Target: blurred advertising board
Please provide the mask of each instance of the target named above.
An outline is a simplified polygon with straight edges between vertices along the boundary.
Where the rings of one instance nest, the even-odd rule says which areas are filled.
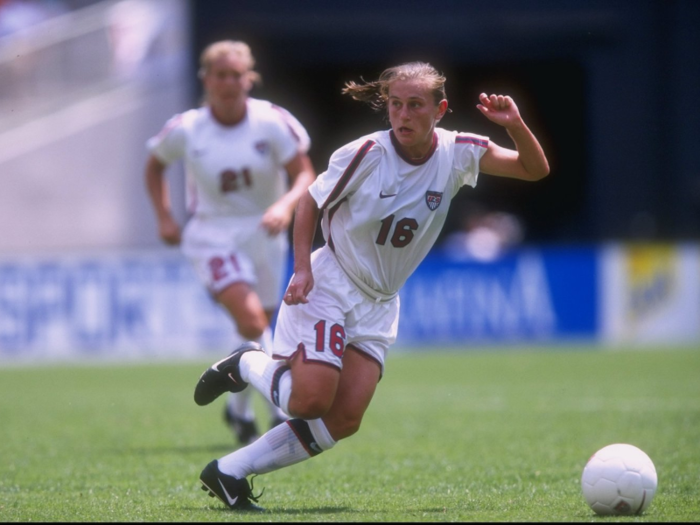
[[[166,253],[159,251],[93,255],[1,259],[0,264],[0,359],[30,360],[39,358],[106,359],[197,357],[211,351],[218,355],[224,349],[232,349],[237,337],[225,314],[207,294],[189,265],[178,252]]]
[[[611,244],[601,248],[601,256],[604,261],[600,292],[601,302],[601,333],[605,341],[612,344],[632,343],[637,344],[677,344],[700,343],[700,247],[693,244]]]
[[[437,252],[431,253],[401,291],[401,312],[397,348],[582,342],[611,344],[684,343],[700,342],[700,249],[696,246],[608,245],[601,247],[525,247],[490,261],[454,260]],[[108,360],[194,358],[217,356],[241,342],[228,317],[206,292],[181,254],[175,249],[92,254],[0,257],[0,361],[67,360],[97,359]]]
[[[598,306],[597,302],[598,262],[596,250],[592,247],[570,248],[524,248],[487,262],[475,260],[457,261],[431,254],[407,283],[401,293],[401,314],[398,343],[404,346],[439,344],[486,343],[513,343],[595,339],[598,334]]]

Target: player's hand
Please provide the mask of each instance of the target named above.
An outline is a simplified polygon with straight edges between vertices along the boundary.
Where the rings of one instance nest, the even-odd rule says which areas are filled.
[[[181,235],[180,228],[176,221],[171,217],[167,217],[159,220],[159,236],[164,243],[168,245],[179,245],[181,241]]]
[[[481,112],[485,116],[493,122],[504,127],[508,128],[522,123],[521,117],[517,106],[510,96],[498,95],[493,94],[489,96],[482,92],[479,97],[481,103],[476,106]]]
[[[287,230],[291,221],[291,212],[284,206],[279,204],[275,204],[266,210],[266,211],[261,220],[261,225],[271,237]]]
[[[284,302],[288,305],[305,304],[309,302],[307,297],[313,288],[314,282],[313,276],[311,270],[297,270],[294,274],[283,298]]]

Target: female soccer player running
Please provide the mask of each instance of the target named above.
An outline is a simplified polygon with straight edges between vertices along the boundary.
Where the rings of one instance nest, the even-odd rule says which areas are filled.
[[[357,432],[383,372],[388,347],[396,340],[399,315],[399,290],[433,246],[444,223],[451,200],[462,185],[475,186],[479,172],[535,182],[549,174],[549,164],[537,139],[525,124],[514,101],[509,96],[480,94],[478,109],[491,121],[506,128],[516,149],[502,148],[483,136],[446,130],[436,127],[448,108],[444,87],[445,78],[427,63],[409,63],[385,70],[375,82],[345,84],[344,94],[388,111],[391,129],[363,136],[333,153],[327,170],[319,176],[299,201],[294,229],[294,269],[277,322],[272,359],[255,344],[245,344],[203,373],[195,389],[195,402],[206,405],[223,392],[243,390],[249,382],[293,418],[270,431],[253,443],[206,465],[200,476],[203,487],[233,509],[259,510],[246,477],[252,474],[263,474],[307,459],[333,447],[337,442]],[[326,245],[312,253],[310,248],[320,212]]]
[[[199,73],[206,96],[205,106],[184,112],[170,119],[160,133],[147,142],[150,152],[145,171],[148,192],[157,216],[160,237],[165,243],[175,245],[181,241],[180,227],[171,214],[164,174],[168,165],[183,158],[187,169],[189,210],[192,215],[182,234],[182,251],[194,266],[201,280],[213,296],[229,313],[241,335],[271,349],[270,321],[280,302],[288,251],[287,232],[297,201],[316,177],[307,153],[310,143],[308,133],[291,114],[267,101],[250,98],[248,94],[259,75],[253,70],[254,60],[247,43],[221,40],[208,46],[201,55]],[[258,437],[249,392],[229,395],[225,416],[241,443],[247,444]],[[288,418],[272,403],[270,409],[273,426]]]

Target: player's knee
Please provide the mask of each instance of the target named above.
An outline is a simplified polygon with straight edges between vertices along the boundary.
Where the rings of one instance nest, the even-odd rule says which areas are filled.
[[[242,337],[248,340],[258,340],[263,334],[267,326],[267,321],[263,318],[254,318],[253,317],[246,319],[242,319],[237,322],[238,331]]]
[[[347,438],[357,433],[361,425],[361,418],[355,418],[349,417],[344,419],[334,421],[331,425],[327,425],[332,436],[336,441]]]
[[[289,402],[289,410],[292,415],[299,418],[307,420],[322,418],[328,411],[330,408],[331,403],[319,396],[308,395],[301,398],[295,397],[293,392]]]
[[[262,336],[264,330],[261,330],[254,327],[239,327],[238,331],[242,335],[244,339],[256,341]]]

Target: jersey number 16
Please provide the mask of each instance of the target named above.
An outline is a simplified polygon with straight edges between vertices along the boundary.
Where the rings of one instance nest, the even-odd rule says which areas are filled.
[[[412,218],[404,218],[397,221],[392,235],[390,241],[392,245],[397,248],[402,248],[409,244],[412,240],[414,236],[414,231],[418,228],[418,224],[416,220]],[[392,214],[380,222],[382,226],[375,242],[380,245],[385,245],[396,216]]]

